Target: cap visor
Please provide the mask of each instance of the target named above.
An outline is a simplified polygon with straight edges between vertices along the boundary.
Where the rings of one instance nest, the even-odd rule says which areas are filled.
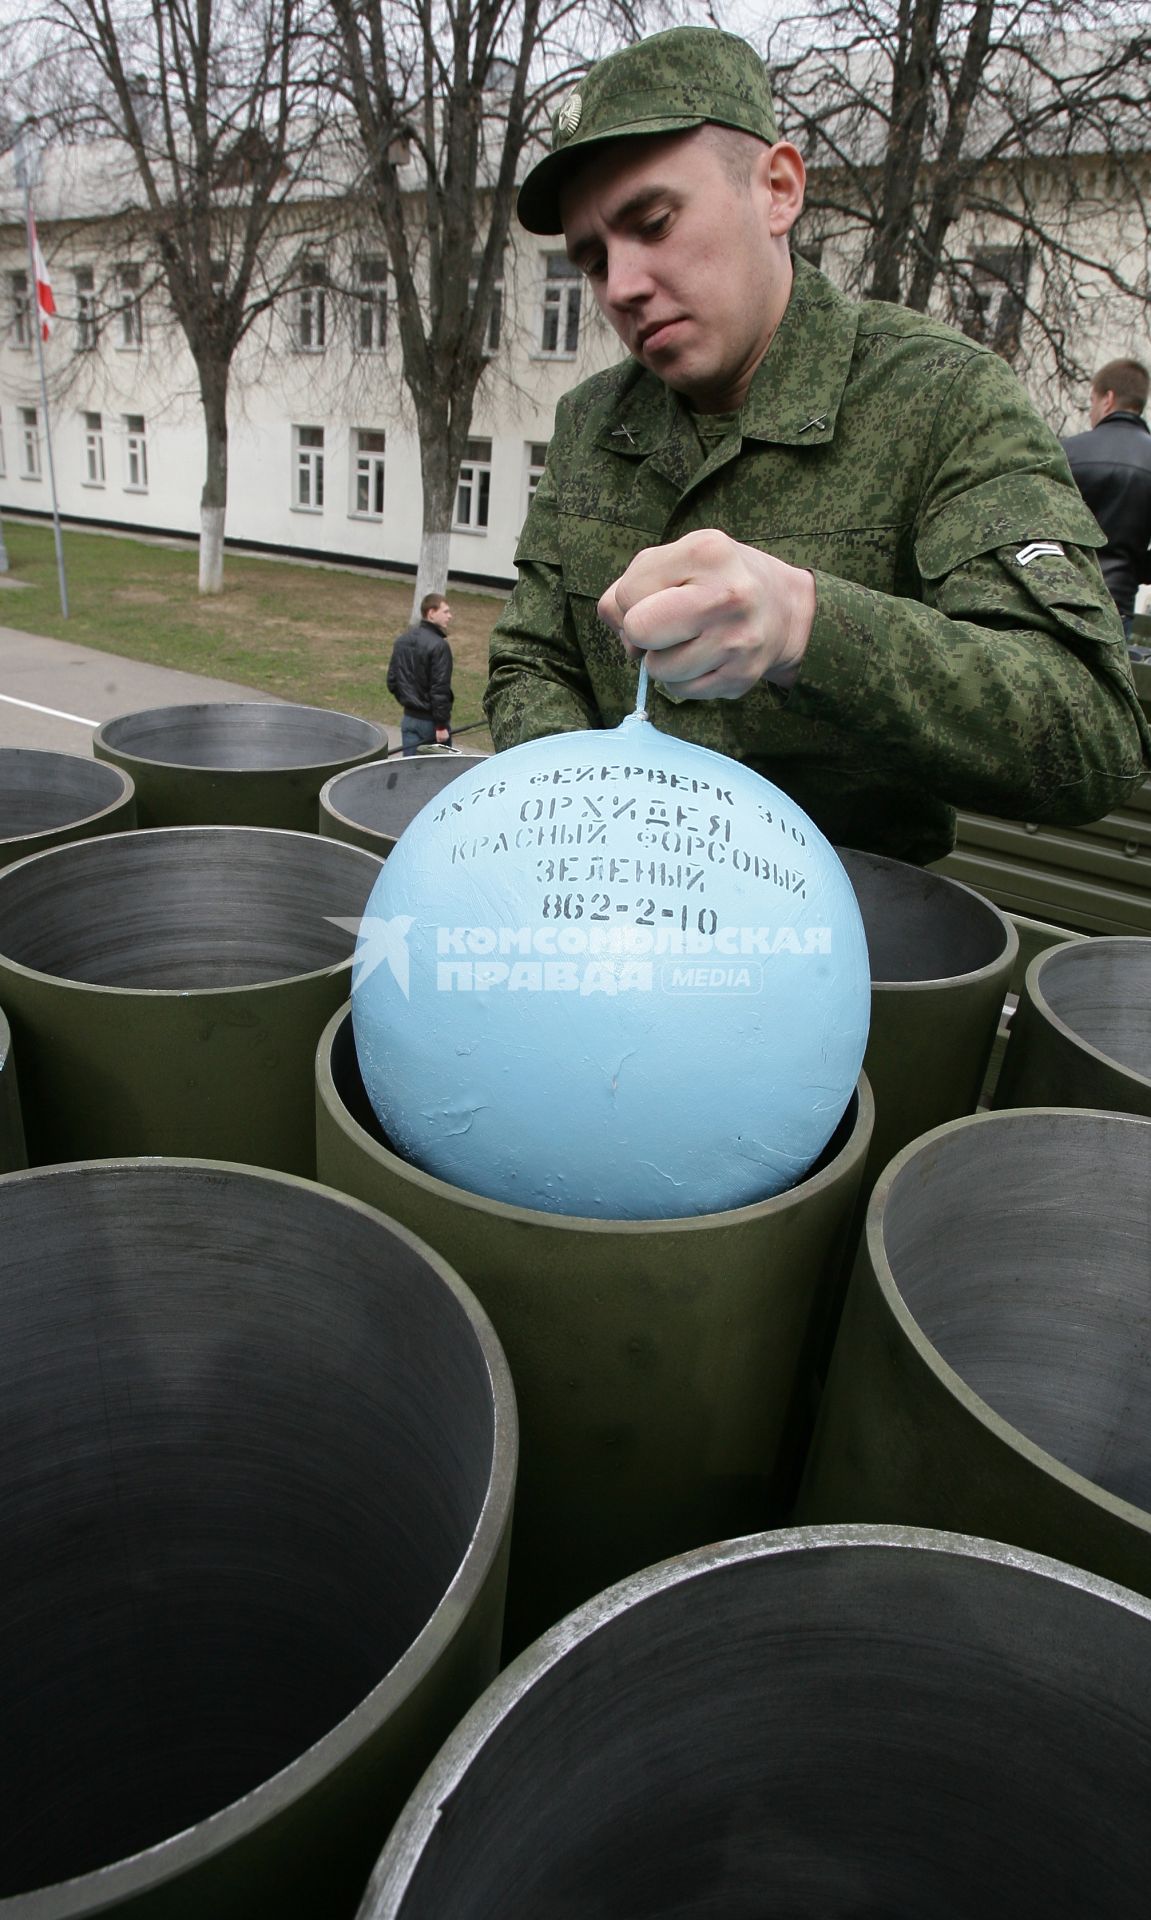
[[[557,235],[563,231],[559,208],[561,189],[574,164],[602,148],[617,141],[667,133],[686,132],[705,123],[700,115],[671,116],[663,115],[629,124],[626,128],[568,142],[564,147],[544,157],[525,178],[517,197],[517,213],[520,223],[527,231],[542,235]]]

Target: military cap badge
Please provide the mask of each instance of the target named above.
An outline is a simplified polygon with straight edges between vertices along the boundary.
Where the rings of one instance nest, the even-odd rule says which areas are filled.
[[[562,104],[557,113],[555,127],[557,137],[566,137],[574,134],[579,126],[582,110],[582,100],[579,91],[573,91]]]

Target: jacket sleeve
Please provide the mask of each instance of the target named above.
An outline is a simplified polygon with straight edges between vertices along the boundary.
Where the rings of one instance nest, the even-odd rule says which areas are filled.
[[[559,457],[565,404],[561,402],[548,462],[533,499],[516,551],[517,585],[491,636],[488,683],[484,704],[496,750],[556,733],[602,726],[567,604],[557,530],[553,463]]]
[[[397,676],[397,666],[396,643],[394,643],[387,671],[386,680],[387,689],[394,699],[400,702],[400,691]]]
[[[817,612],[800,676],[786,699],[787,711],[858,730],[878,775],[910,777],[952,805],[1014,818],[1068,825],[1095,820],[1116,806],[1142,777],[1149,742],[1130,671],[1122,627],[1092,549],[1099,541],[1057,443],[1020,395],[1015,379],[995,356],[982,356],[941,400],[930,467],[913,535],[920,598],[894,597],[816,570]]]
[[[451,685],[452,675],[452,656],[450,648],[445,638],[431,650],[428,663],[428,703],[432,719],[437,728],[449,727],[453,698]]]

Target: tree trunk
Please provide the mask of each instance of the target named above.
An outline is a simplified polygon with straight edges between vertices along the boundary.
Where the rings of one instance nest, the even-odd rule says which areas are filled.
[[[423,492],[422,530],[419,560],[413,594],[412,619],[418,618],[421,599],[429,592],[445,593],[447,584],[452,514],[459,464],[452,454],[446,417],[434,423],[421,421],[421,469]]]
[[[9,562],[6,548],[2,521],[0,521],[0,573],[7,573],[9,569]]]
[[[202,499],[200,519],[199,560],[199,592],[203,595],[217,595],[223,592],[223,576],[225,508],[205,505]]]
[[[938,275],[944,242],[959,213],[962,188],[967,184],[963,156],[971,109],[978,94],[989,55],[996,0],[977,0],[968,31],[958,77],[951,91],[948,118],[934,171],[934,184],[919,258],[914,268],[906,304],[925,313]]]
[[[867,297],[899,303],[901,299],[901,285],[915,224],[916,193],[932,99],[932,61],[939,28],[940,0],[914,0],[900,9],[901,31],[892,84],[889,136],[884,164],[879,216],[872,239],[872,272]]]
[[[450,540],[450,529],[430,529],[425,520],[421,536],[420,553],[414,588],[411,618],[414,622],[419,616],[420,605],[425,593],[446,591]]]
[[[228,367],[207,363],[199,369],[206,438],[206,474],[201,499],[201,526],[199,552],[199,590],[202,595],[217,595],[223,592],[224,535],[227,497],[228,442],[227,409]]]

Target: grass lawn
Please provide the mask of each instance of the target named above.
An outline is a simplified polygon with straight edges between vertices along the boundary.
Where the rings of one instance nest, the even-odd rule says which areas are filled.
[[[23,590],[0,591],[0,624],[139,660],[237,682],[283,698],[398,724],[400,713],[386,690],[385,677],[393,638],[409,621],[412,583],[369,574],[230,553],[225,558],[225,592],[207,599],[197,593],[197,551],[66,529],[63,534],[70,617],[61,619],[52,528],[4,520],[10,576],[28,583]],[[481,721],[489,634],[504,604],[499,596],[450,588],[455,726]],[[491,747],[485,728],[466,735],[468,748]]]

